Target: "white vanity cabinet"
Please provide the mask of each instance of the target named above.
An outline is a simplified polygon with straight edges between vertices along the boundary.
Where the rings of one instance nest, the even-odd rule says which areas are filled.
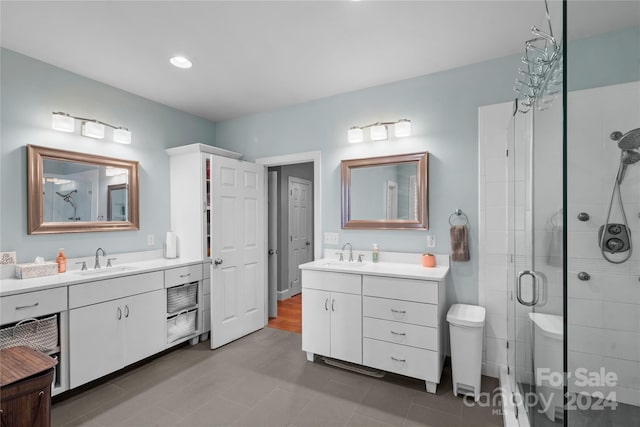
[[[333,260],[319,260],[302,265],[302,350],[307,352],[307,359],[313,361],[314,353],[378,369],[425,380],[427,392],[435,393],[443,370],[446,348],[446,327],[445,318],[447,265],[427,271],[416,263],[383,263],[373,264],[343,263]]]
[[[445,354],[445,335],[444,313],[445,297],[444,282],[364,275],[363,283],[363,364],[387,371],[425,380],[427,391],[434,393],[440,380]]]
[[[140,360],[164,349],[166,340],[165,329],[165,306],[164,277],[161,271],[153,272],[97,281],[69,286],[69,291],[70,379],[70,388],[76,387]]]
[[[302,275],[302,349],[307,352],[307,358],[312,361],[315,354],[326,356],[362,365],[362,313],[361,276],[356,274],[328,273],[313,271],[303,270]]]

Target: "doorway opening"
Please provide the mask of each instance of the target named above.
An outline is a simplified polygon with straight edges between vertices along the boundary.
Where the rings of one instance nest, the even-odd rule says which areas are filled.
[[[267,317],[264,323],[269,327],[301,333],[302,320],[301,275],[298,265],[314,260],[320,253],[319,228],[320,196],[320,152],[311,152],[256,160],[266,166],[267,184],[265,189],[267,204],[266,250],[268,254],[267,271],[266,307]]]

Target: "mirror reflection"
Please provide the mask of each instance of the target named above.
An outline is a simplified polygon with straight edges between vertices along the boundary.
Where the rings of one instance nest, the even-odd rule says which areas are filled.
[[[341,161],[342,189],[342,228],[377,229],[428,229],[428,211],[427,207],[428,193],[427,179],[428,175],[428,152],[370,158],[346,160]]]
[[[43,159],[43,222],[106,221],[127,221],[127,193],[128,171],[125,169],[99,165],[49,159]]]
[[[351,170],[351,201],[352,205],[351,218],[358,220],[374,220],[378,219],[395,220],[417,220],[418,216],[417,207],[417,163],[407,163],[382,166],[363,167]]]
[[[28,234],[34,234],[131,230],[139,229],[138,190],[138,162],[28,145],[27,147],[28,175]]]

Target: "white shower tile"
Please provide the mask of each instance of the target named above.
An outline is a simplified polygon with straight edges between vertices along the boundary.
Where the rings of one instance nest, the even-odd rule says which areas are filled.
[[[606,356],[635,361],[640,361],[640,333],[634,332],[627,332],[612,330],[603,330],[601,334],[602,340],[602,349],[601,353]]]
[[[487,231],[486,234],[485,245],[485,249],[488,253],[495,254],[507,254],[507,233],[498,231]]]
[[[602,328],[603,322],[603,301],[580,299],[570,299],[569,302],[567,312],[567,319],[569,324],[576,325],[587,326],[597,328]]]
[[[629,303],[607,302],[603,302],[603,328],[608,329],[613,329],[621,331],[636,332],[640,332],[640,305]]]
[[[507,339],[507,321],[506,314],[498,315],[490,314],[492,315],[487,314],[486,319],[486,337],[497,338],[505,340]]]
[[[487,289],[485,292],[485,306],[487,314],[498,315],[502,314],[506,314],[506,309],[507,293],[505,292],[496,291]]]
[[[602,366],[604,366],[607,372],[614,372],[618,378],[617,385],[627,388],[638,390],[640,390],[640,362],[636,361],[630,361],[616,358],[604,357]]]
[[[507,182],[507,171],[506,169],[507,165],[506,158],[504,154],[504,148],[501,157],[487,157],[485,160],[485,174],[487,182]]]
[[[487,231],[505,231],[507,224],[507,206],[488,206],[485,211],[486,217],[486,227]]]
[[[595,232],[570,232],[568,237],[569,241],[568,249],[570,256],[578,258],[587,258],[598,259],[602,257],[600,251],[598,243],[598,234]]]
[[[507,270],[506,266],[502,265],[496,265],[486,263],[484,270],[484,281],[487,290],[491,290],[505,292],[507,291]]]
[[[496,206],[506,207],[507,203],[507,184],[503,182],[485,182],[485,207]]]
[[[567,342],[569,350],[583,353],[602,354],[601,349],[603,346],[603,336],[601,329],[569,324],[568,329]]]
[[[493,338],[486,338],[486,349],[487,351],[486,356],[486,360],[490,362],[494,362],[501,365],[506,365],[507,361],[506,342],[507,341],[499,339]]]

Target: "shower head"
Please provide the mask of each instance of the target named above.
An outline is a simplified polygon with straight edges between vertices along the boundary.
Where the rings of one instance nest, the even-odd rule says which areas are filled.
[[[613,140],[618,142],[618,147],[623,150],[634,150],[640,148],[640,127],[635,129],[631,130],[624,134],[618,131],[612,133],[610,137]]]
[[[640,152],[632,150],[626,149],[622,152],[621,162],[625,165],[631,165],[637,163],[640,159]]]

